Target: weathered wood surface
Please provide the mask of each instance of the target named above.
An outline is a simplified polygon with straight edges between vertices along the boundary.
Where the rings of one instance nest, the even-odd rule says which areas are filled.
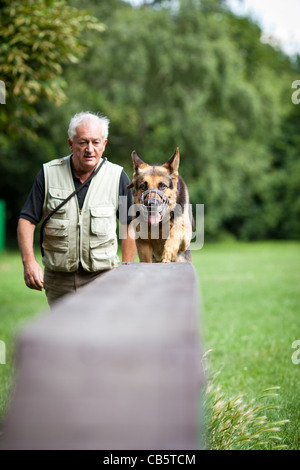
[[[155,264],[133,263],[128,265],[123,265],[87,286],[75,295],[66,296],[51,311],[42,315],[20,333],[17,343],[15,390],[4,425],[0,449],[132,449],[199,449],[199,394],[203,381],[198,317],[197,280],[193,266],[189,263]]]

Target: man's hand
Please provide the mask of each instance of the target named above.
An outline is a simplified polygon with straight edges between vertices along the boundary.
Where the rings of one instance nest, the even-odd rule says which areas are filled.
[[[20,218],[18,225],[18,240],[23,262],[24,268],[24,279],[26,284],[29,288],[38,290],[42,291],[44,286],[43,281],[43,272],[41,266],[37,262],[34,255],[33,244],[33,238],[35,229],[35,225],[25,219]]]
[[[43,277],[43,271],[41,267],[37,262],[38,261],[34,260],[33,261],[25,263],[24,264],[24,279],[27,286],[27,287],[41,291],[42,291],[44,286]]]

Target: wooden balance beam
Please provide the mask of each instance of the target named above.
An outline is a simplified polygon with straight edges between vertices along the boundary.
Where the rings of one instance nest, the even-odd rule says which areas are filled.
[[[16,369],[15,386],[9,410],[4,423],[0,449],[66,450],[129,449],[200,449],[199,430],[202,418],[199,395],[203,384],[199,335],[199,322],[198,285],[195,271],[191,263],[150,264],[132,263],[113,270],[76,293],[65,297],[53,308],[32,321],[18,336],[16,347]]]

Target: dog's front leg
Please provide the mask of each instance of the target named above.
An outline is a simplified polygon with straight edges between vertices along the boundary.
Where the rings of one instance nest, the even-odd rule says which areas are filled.
[[[186,250],[186,244],[188,239],[188,235],[184,221],[184,217],[182,216],[176,220],[173,226],[171,227],[169,237],[166,239],[163,251],[162,258],[162,262],[166,263],[167,262],[174,262],[176,261],[179,250]]]
[[[163,251],[162,257],[162,261],[163,263],[174,262],[176,259],[179,248],[181,241],[179,240],[170,238],[166,240]]]
[[[151,263],[152,263],[152,259],[153,249],[151,245],[151,244],[146,241],[142,240],[136,240],[136,244],[139,258],[140,262]]]

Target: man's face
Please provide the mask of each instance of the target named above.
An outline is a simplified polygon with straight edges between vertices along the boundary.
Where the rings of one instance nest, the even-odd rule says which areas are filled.
[[[107,140],[103,140],[101,124],[93,121],[88,121],[79,125],[76,129],[76,134],[72,140],[68,139],[69,147],[73,154],[73,163],[75,171],[80,174],[90,173],[97,165],[105,149]]]

